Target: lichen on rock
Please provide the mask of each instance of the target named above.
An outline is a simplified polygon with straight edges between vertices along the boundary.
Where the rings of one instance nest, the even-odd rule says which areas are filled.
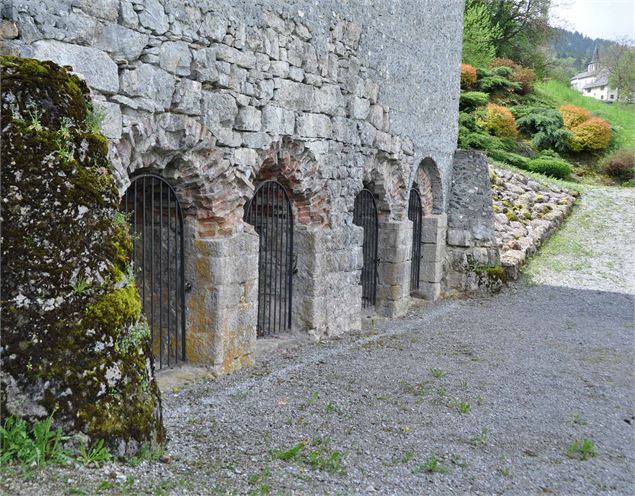
[[[81,432],[95,439],[102,438],[117,455],[132,454],[143,444],[161,444],[166,436],[161,421],[160,393],[155,381],[149,338],[145,332],[139,296],[129,265],[132,243],[126,223],[120,221],[118,193],[109,170],[107,140],[90,126],[89,88],[78,78],[54,63],[0,56],[2,151],[2,245],[1,249],[2,363],[0,374],[0,413],[35,420],[55,413],[54,421],[68,433]]]

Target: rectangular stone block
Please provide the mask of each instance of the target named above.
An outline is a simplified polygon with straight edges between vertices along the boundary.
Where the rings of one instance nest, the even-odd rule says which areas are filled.
[[[420,267],[420,281],[427,282],[440,283],[442,279],[443,273],[443,262],[439,260],[435,262],[421,262]]]
[[[329,117],[323,114],[306,113],[298,116],[296,120],[296,133],[300,136],[304,137],[325,138],[329,138],[332,136],[333,132],[331,121]]]
[[[443,257],[444,251],[444,245],[440,244],[433,244],[424,243],[422,246],[421,254],[423,262],[434,262],[441,261]]]
[[[449,229],[447,233],[447,241],[448,245],[456,246],[467,247],[471,246],[472,242],[472,236],[471,232],[467,230],[457,229]]]
[[[418,292],[420,296],[427,300],[432,300],[432,301],[436,300],[440,297],[441,291],[441,284],[436,282],[421,282]]]

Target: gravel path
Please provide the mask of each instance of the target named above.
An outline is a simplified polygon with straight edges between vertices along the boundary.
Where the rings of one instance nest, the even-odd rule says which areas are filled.
[[[598,189],[588,192],[562,232],[577,232],[574,226],[589,223],[583,246],[603,254],[591,256],[592,271],[554,270],[549,257],[541,256],[528,265],[533,284],[519,283],[492,297],[436,302],[413,311],[406,319],[369,322],[362,334],[327,343],[311,344],[288,340],[261,343],[263,355],[255,368],[214,381],[206,380],[164,393],[165,422],[170,434],[170,464],[145,461],[136,467],[115,463],[99,469],[52,467],[26,482],[9,475],[3,483],[6,494],[94,494],[101,486],[103,494],[548,494],[567,495],[632,494],[635,483],[634,307],[632,267],[626,268],[633,241],[625,222],[635,214],[632,192]],[[591,439],[596,455],[585,461],[567,455],[572,442]],[[614,215],[602,207],[608,195],[621,210]],[[593,227],[606,224],[606,231]]]

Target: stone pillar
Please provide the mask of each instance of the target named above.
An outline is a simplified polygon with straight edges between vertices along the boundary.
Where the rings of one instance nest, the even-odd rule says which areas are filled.
[[[447,214],[438,214],[423,217],[422,222],[422,238],[419,295],[425,299],[430,300],[436,300],[440,296],[441,290],[441,283],[443,275],[443,262],[445,255],[445,244],[447,228]]]
[[[362,264],[362,250],[363,230],[357,226],[347,226],[336,229],[298,225],[294,231],[294,252],[297,262],[297,271],[293,278],[293,302],[292,315],[293,331],[298,332],[306,332],[316,339],[326,336],[337,336],[361,328],[361,287],[359,283]]]
[[[413,226],[411,221],[407,220],[402,222],[393,222],[387,221],[379,223],[378,258],[377,302],[376,307],[378,313],[388,317],[394,317],[404,315],[408,309],[409,301],[412,237]]]
[[[250,226],[246,231],[229,236],[193,241],[186,258],[186,280],[192,288],[187,297],[186,359],[191,363],[210,366],[218,376],[252,365],[255,345],[258,301],[258,237]]]

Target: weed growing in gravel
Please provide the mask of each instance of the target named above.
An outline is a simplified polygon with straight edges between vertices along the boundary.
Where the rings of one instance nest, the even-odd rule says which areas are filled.
[[[310,466],[314,470],[326,471],[326,472],[337,475],[342,475],[346,474],[346,470],[343,464],[345,454],[338,450],[330,450],[328,447],[328,442],[318,438],[311,441],[303,441],[285,449],[271,450],[270,453],[273,459],[289,462],[295,460]]]
[[[422,397],[430,392],[430,388],[427,382],[411,384],[407,382],[403,381],[401,384],[401,388],[403,392],[411,394],[418,397]]]
[[[459,455],[453,454],[450,460],[452,464],[457,466],[463,469],[467,468],[468,464],[466,460],[464,459]]]
[[[462,414],[466,414],[470,412],[471,408],[470,403],[466,402],[460,402],[457,408],[460,413]]]
[[[505,477],[509,477],[511,474],[511,469],[508,467],[502,467],[499,469],[499,473]]]
[[[431,455],[424,464],[419,464],[414,468],[413,473],[423,473],[421,472],[430,473],[447,473],[448,469],[441,464],[435,455]]]
[[[571,459],[587,460],[598,455],[595,449],[595,443],[591,440],[585,438],[581,440],[576,440],[568,447],[567,454]]]
[[[319,398],[319,392],[317,391],[313,391],[311,395],[311,397],[309,401],[309,405],[312,406],[316,404]]]
[[[99,468],[100,464],[105,463],[112,460],[112,455],[106,446],[104,446],[104,439],[99,439],[88,448],[83,441],[81,442],[77,459],[85,465],[89,465],[91,464],[97,468]]]
[[[334,404],[330,402],[329,401],[325,407],[325,412],[328,413],[332,413],[336,411]]]
[[[268,481],[271,476],[271,470],[267,465],[261,472],[255,473],[251,475],[248,479],[250,485],[255,485],[259,484],[259,487],[248,494],[251,496],[255,496],[259,495],[264,496],[269,495],[271,491],[271,488],[267,481]]]
[[[53,414],[47,418],[34,423],[29,430],[24,420],[8,416],[0,427],[0,445],[2,449],[0,453],[0,464],[20,463],[24,469],[33,465],[42,466],[48,463],[66,463],[69,458],[69,452],[63,449],[61,443],[69,438],[63,436],[61,428],[52,429]]]
[[[405,464],[409,462],[414,456],[414,451],[412,450],[408,450],[402,457],[401,462]]]
[[[573,423],[575,424],[582,425],[587,425],[587,421],[579,414],[576,414],[573,419]]]
[[[439,379],[443,378],[446,375],[444,371],[440,369],[436,368],[431,368],[430,371],[430,373],[434,378]]]
[[[470,440],[470,444],[474,446],[487,446],[488,439],[487,434],[487,429],[482,429],[481,434],[478,436],[474,437]]]
[[[144,444],[136,454],[128,460],[128,464],[132,466],[132,467],[136,467],[141,464],[142,461],[147,460],[153,462],[158,461],[164,453],[162,448],[156,449],[152,449],[151,445]]]

